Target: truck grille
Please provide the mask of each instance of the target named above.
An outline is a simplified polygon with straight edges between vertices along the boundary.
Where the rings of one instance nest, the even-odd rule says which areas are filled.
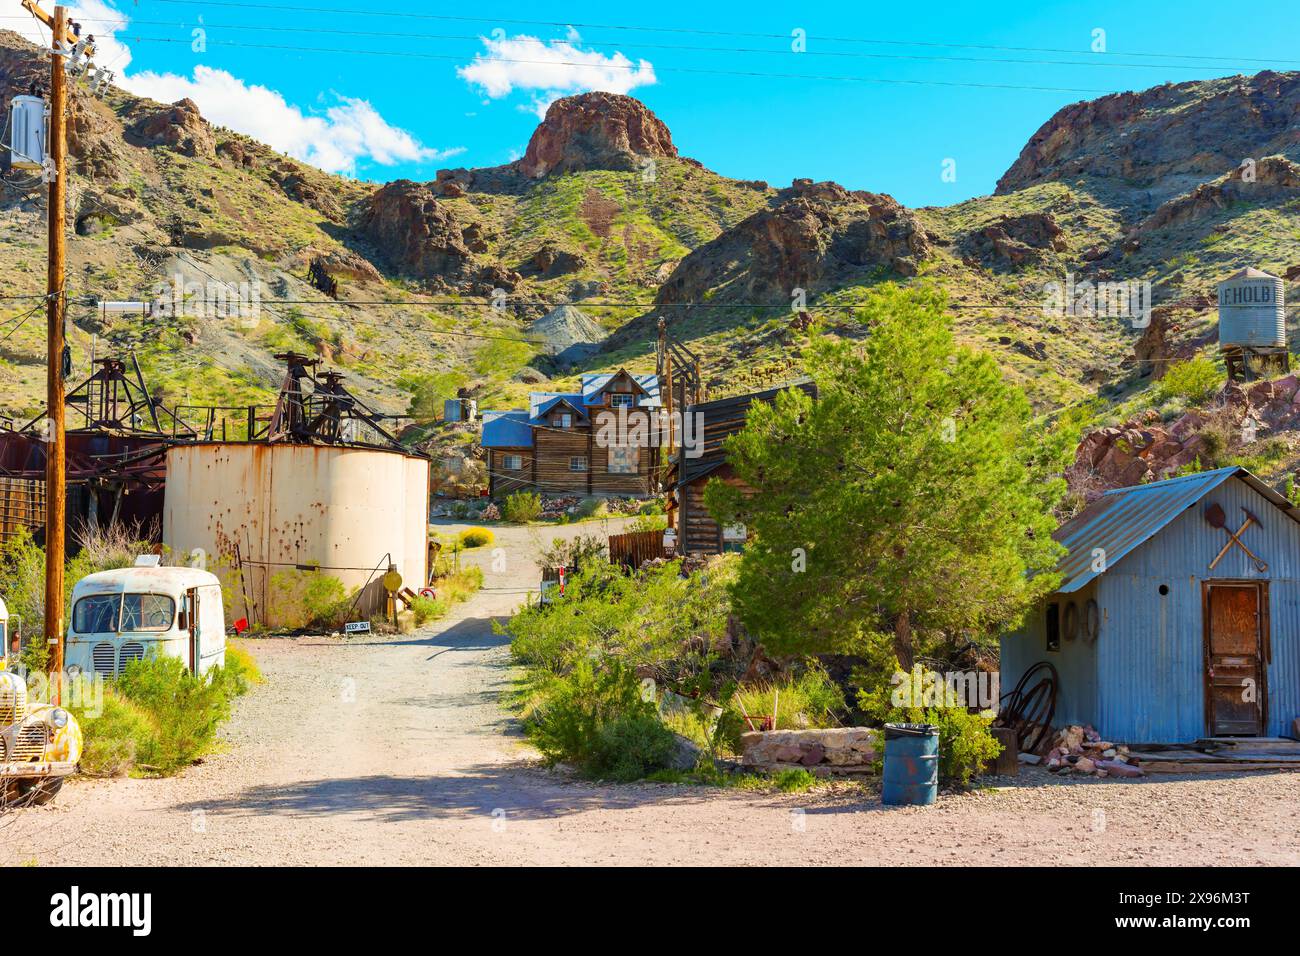
[[[124,670],[129,662],[142,659],[144,655],[144,646],[138,642],[128,642],[122,646],[119,659],[119,667]]]
[[[21,726],[15,735],[12,753],[14,761],[38,761],[42,759],[48,742],[48,730],[46,725],[42,720]]]
[[[92,656],[94,669],[97,674],[108,676],[116,676],[116,652],[112,643],[106,642],[100,642],[93,647]]]
[[[25,681],[16,674],[0,674],[0,727],[4,727],[21,721],[26,715],[26,688]]]

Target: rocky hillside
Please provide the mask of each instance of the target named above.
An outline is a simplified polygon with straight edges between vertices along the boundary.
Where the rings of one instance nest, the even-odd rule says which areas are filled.
[[[851,308],[878,282],[934,282],[948,291],[959,336],[994,354],[1044,411],[1097,396],[1134,415],[1160,403],[1157,381],[1171,363],[1214,344],[1213,284],[1246,264],[1300,279],[1300,140],[1296,136],[1300,74],[1267,72],[1109,96],[1063,108],[1033,136],[990,195],[945,208],[906,209],[888,195],[799,179],[784,188],[726,178],[683,156],[666,123],[631,97],[596,92],[555,101],[517,162],[486,169],[443,169],[431,181],[366,184],[331,176],[204,120],[194,103],[158,104],[114,90],[103,102],[78,91],[69,131],[74,157],[70,288],[75,300],[130,297],[173,283],[260,282],[264,305],[255,321],[191,314],[101,322],[82,304],[72,312],[74,364],[85,372],[91,352],[133,345],[168,402],[238,404],[265,400],[279,382],[275,352],[308,349],[343,370],[354,387],[387,410],[435,418],[443,398],[468,388],[487,406],[518,403],[530,386],[620,364],[648,369],[660,316],[702,357],[708,382],[720,394],[787,378],[796,372],[808,328],[790,312],[797,289],[829,330],[858,335]],[[42,191],[15,174],[0,201],[0,295],[43,289],[44,266]],[[0,410],[16,414],[38,410],[44,373],[40,322],[8,329],[22,309],[0,309]],[[1148,327],[1079,310],[1044,311],[1044,286],[1068,277],[1075,283],[1150,282],[1156,308]],[[45,70],[30,44],[0,32],[0,88],[6,100]]]

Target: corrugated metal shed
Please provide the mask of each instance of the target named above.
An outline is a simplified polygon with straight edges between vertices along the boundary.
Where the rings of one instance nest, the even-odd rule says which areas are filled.
[[[1066,593],[1076,591],[1149,539],[1208,493],[1232,477],[1239,477],[1275,505],[1300,522],[1300,511],[1243,467],[1229,467],[1108,492],[1078,515],[1060,527],[1053,537],[1069,550],[1057,568],[1064,576],[1058,591]],[[1098,549],[1105,562],[1096,561]]]
[[[1066,576],[1059,590],[1031,611],[1024,627],[1002,641],[1001,681],[1008,691],[1028,668],[1045,659],[1055,665],[1061,677],[1055,723],[1093,723],[1107,738],[1141,743],[1185,743],[1210,735],[1207,680],[1205,588],[1258,583],[1265,589],[1261,620],[1266,627],[1261,667],[1267,690],[1263,735],[1285,736],[1300,713],[1300,510],[1245,469],[1233,467],[1112,492],[1062,527],[1055,537],[1071,549],[1061,566]],[[1079,615],[1094,601],[1100,623],[1095,642],[1062,634],[1057,649],[1047,648],[1046,610],[1055,603],[1062,617],[1070,604]],[[1245,508],[1259,518],[1240,535],[1244,544],[1268,564],[1264,571],[1235,543],[1211,569],[1230,534],[1206,521],[1205,508],[1212,502],[1223,508],[1232,533],[1243,525]],[[1093,570],[1093,548],[1106,550],[1105,571]]]

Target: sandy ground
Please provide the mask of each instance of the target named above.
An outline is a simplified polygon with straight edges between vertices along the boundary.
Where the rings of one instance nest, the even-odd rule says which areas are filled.
[[[448,618],[414,635],[356,640],[313,638],[249,641],[268,680],[238,703],[221,751],[177,777],[164,780],[72,780],[53,805],[14,812],[0,819],[0,864],[201,864],[961,864],[1300,864],[1300,828],[1296,824],[1298,773],[1166,778],[1153,781],[1059,781],[1039,769],[1023,773],[1013,786],[941,799],[931,808],[884,808],[873,790],[848,785],[817,794],[772,795],[653,784],[616,787],[574,782],[540,769],[497,699],[510,680],[505,639],[492,633],[491,619],[508,614],[536,579],[534,533],[498,531],[506,570],[492,571],[492,548],[474,555],[486,572],[486,589]],[[563,529],[567,535],[603,531],[598,523]]]

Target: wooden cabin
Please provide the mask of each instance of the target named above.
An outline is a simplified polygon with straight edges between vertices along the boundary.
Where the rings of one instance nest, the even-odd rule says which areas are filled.
[[[489,495],[497,499],[524,488],[546,493],[644,497],[654,493],[659,462],[660,402],[658,377],[654,375],[634,375],[621,368],[613,373],[583,375],[579,392],[532,392],[528,411],[484,412],[481,443],[488,455]]]
[[[692,457],[687,448],[677,450],[667,465],[664,482],[668,499],[669,525],[676,530],[678,554],[714,554],[742,548],[745,538],[744,528],[725,529],[708,513],[703,500],[704,489],[709,480],[714,479],[742,486],[727,460],[723,445],[726,438],[744,428],[749,410],[755,402],[772,402],[779,393],[789,388],[799,388],[816,399],[816,385],[809,379],[801,379],[772,389],[688,406],[683,427],[683,445],[698,441],[699,455]]]

